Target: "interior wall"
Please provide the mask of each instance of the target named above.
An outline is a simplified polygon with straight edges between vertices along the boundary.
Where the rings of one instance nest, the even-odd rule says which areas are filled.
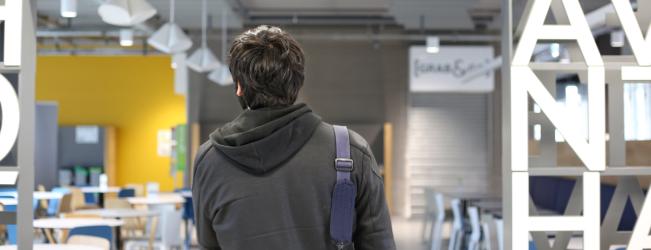
[[[390,121],[394,127],[393,179],[394,183],[394,208],[402,208],[404,203],[404,195],[400,195],[406,190],[403,186],[405,177],[404,170],[404,152],[406,124],[406,113],[408,82],[408,44],[404,42],[379,42],[375,44],[371,41],[327,40],[299,40],[303,47],[306,57],[306,79],[298,101],[306,103],[327,122],[348,125],[356,129],[364,130],[370,128],[367,134],[373,134],[372,128]],[[199,88],[201,98],[199,112],[202,140],[206,140],[209,133],[220,125],[233,119],[242,111],[234,94],[234,86],[222,87],[206,80],[203,75],[191,75],[191,84]],[[308,30],[292,29],[290,33],[313,32],[328,32],[328,28],[316,28]],[[348,30],[347,32],[366,32],[365,28],[356,31]],[[219,45],[211,42],[216,50]],[[376,138],[365,138],[371,142]],[[359,131],[361,135],[367,132]]]
[[[96,125],[115,126],[117,130],[117,184],[142,183],[152,180],[160,181],[161,190],[173,190],[173,179],[170,175],[170,158],[157,156],[157,132],[162,129],[167,129],[186,122],[185,98],[174,94],[173,81],[173,72],[170,66],[170,58],[164,56],[41,56],[37,60],[38,67],[36,89],[36,96],[38,101],[53,101],[59,103],[59,125]],[[177,187],[182,182],[177,181]]]

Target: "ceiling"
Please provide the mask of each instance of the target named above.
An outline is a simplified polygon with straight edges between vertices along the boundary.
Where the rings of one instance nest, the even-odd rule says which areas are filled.
[[[383,34],[392,35],[398,33],[398,39],[411,41],[410,35],[445,34],[470,36],[475,35],[485,35],[498,36],[501,28],[501,0],[208,0],[208,11],[211,18],[211,26],[215,28],[221,26],[221,17],[225,13],[229,29],[239,30],[246,26],[265,24],[305,28],[313,33],[324,34],[315,26],[331,28],[342,34],[332,34],[335,38],[340,39],[346,28],[355,28],[357,33],[362,39],[378,39]],[[60,0],[36,0],[39,19],[39,31],[44,35],[40,38],[53,38],[57,44],[59,37],[88,37],[92,35],[71,34],[78,31],[93,31],[96,37],[114,36],[120,27],[112,26],[103,22],[96,11],[103,0],[78,0],[78,17],[71,19],[62,18],[59,14]],[[201,0],[176,0],[176,22],[183,28],[188,30],[196,39],[201,23]],[[170,18],[170,0],[148,0],[158,11],[156,16],[136,28],[144,32],[139,33],[142,38],[147,36]],[[585,12],[589,12],[609,3],[611,0],[579,0]],[[527,0],[513,0],[514,19],[516,25]],[[464,36],[460,36],[456,41],[466,41]],[[377,36],[372,38],[370,32]]]
[[[78,0],[78,17],[70,19],[72,27],[89,28],[110,28],[113,26],[103,23],[97,11],[99,5],[104,1],[100,0]],[[176,0],[176,11],[175,20],[181,27],[188,28],[199,28],[201,25],[201,0]],[[209,16],[212,16],[213,25],[220,25],[222,12],[226,11],[228,26],[231,28],[242,28],[242,21],[239,15],[234,13],[228,2],[220,0],[219,1],[207,0]],[[60,0],[37,0],[37,6],[38,14],[42,16],[46,16],[52,20],[61,23],[63,27],[68,25],[66,18],[61,18],[59,14],[60,9]],[[170,0],[148,0],[157,10],[157,18],[164,22],[170,19]]]

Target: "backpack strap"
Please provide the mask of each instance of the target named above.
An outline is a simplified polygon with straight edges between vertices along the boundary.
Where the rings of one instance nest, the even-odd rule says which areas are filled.
[[[344,247],[352,242],[352,233],[355,210],[356,186],[351,180],[351,174],[354,165],[350,153],[350,146],[349,133],[346,126],[334,126],[336,150],[335,168],[337,173],[337,178],[332,197],[330,225],[330,234],[332,239],[339,250],[344,249]]]

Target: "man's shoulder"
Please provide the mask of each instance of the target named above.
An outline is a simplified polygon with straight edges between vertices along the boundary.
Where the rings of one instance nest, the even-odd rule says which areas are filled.
[[[199,148],[196,155],[195,161],[195,165],[198,166],[202,163],[209,154],[213,148],[212,143],[209,139],[208,141],[204,142]]]
[[[370,155],[371,151],[368,143],[360,134],[353,130],[349,128],[349,137],[351,148],[351,150],[355,150],[359,151],[364,154]],[[333,124],[325,123],[327,122],[322,122],[318,129],[322,134],[326,136],[330,136],[334,141],[334,135]]]

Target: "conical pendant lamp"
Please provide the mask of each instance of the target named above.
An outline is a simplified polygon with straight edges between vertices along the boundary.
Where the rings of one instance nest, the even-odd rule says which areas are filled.
[[[98,12],[103,21],[110,24],[120,26],[132,26],[143,22],[152,17],[157,13],[156,9],[152,7],[152,5],[145,0],[108,0],[99,6]]]
[[[222,65],[221,67],[213,71],[208,75],[208,79],[222,86],[226,86],[234,84],[234,81],[231,74],[229,69],[226,65]]]
[[[228,65],[224,64],[217,69],[213,71],[208,75],[208,79],[222,86],[227,86],[235,83],[230,72]],[[221,50],[221,54],[222,60],[226,60],[227,36],[227,14],[226,9],[222,9],[222,30],[221,39],[222,37],[221,46],[222,44]]]
[[[164,25],[157,31],[147,40],[149,45],[165,53],[173,54],[185,51],[191,48],[192,42],[182,30],[175,22],[175,0],[170,0],[170,21]]]
[[[202,0],[202,5],[203,9],[202,16],[202,43],[201,47],[194,52],[186,62],[187,66],[197,72],[202,73],[214,70],[220,67],[221,64],[210,50],[207,45],[207,5],[206,0]]]

